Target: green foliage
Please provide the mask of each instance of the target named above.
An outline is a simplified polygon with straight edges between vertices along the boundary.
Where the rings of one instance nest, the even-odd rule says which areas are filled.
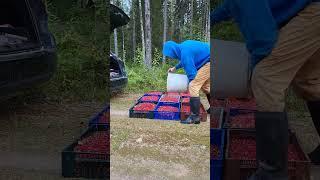
[[[142,65],[140,64],[131,64],[127,66],[128,78],[129,79],[127,88],[126,90],[130,92],[145,92],[154,90],[165,91],[166,89],[167,72],[170,66],[167,64],[162,65],[164,66],[155,66],[151,68],[153,69],[148,69]]]
[[[54,34],[57,44],[58,64],[57,71],[53,79],[43,87],[45,93],[47,93],[50,97],[58,99],[74,99],[79,100],[98,99],[105,100],[108,96],[107,92],[109,73],[108,57],[109,47],[108,32],[106,29],[109,25],[106,25],[106,15],[102,15],[106,8],[98,0],[96,9],[88,8],[78,8],[77,3],[73,4],[71,8],[64,12],[66,16],[62,18],[57,14],[55,13],[60,6],[50,1],[48,3],[50,31]],[[106,27],[102,29],[101,24]]]

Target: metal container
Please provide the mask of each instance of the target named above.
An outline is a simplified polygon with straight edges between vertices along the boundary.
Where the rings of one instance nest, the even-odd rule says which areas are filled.
[[[246,48],[245,44],[237,42],[226,41],[211,39],[211,93],[212,97],[217,98],[226,98],[230,97],[245,98],[249,96],[250,82],[250,78],[251,74],[250,69],[250,59],[249,54]]]

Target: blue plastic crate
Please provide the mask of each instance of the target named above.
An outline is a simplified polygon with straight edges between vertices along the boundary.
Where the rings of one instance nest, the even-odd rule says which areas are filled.
[[[180,108],[180,103],[169,103],[159,102],[154,112],[154,119],[167,120],[175,120],[179,121],[180,119],[180,112],[181,106]],[[162,106],[172,106],[178,108],[178,112],[158,112],[158,108]]]
[[[178,97],[178,101],[176,102],[162,102],[162,98],[165,96],[169,96],[167,95],[162,95],[160,99],[159,98],[159,103],[167,104],[171,104],[175,105],[176,104],[180,104],[181,98],[181,96],[176,95],[173,97]]]
[[[211,146],[214,145],[218,147],[219,147],[219,149],[220,153],[218,158],[213,158],[211,155],[210,158],[210,179],[213,180],[222,180],[223,169],[224,155],[225,136],[225,130],[223,129],[210,129],[210,144]]]
[[[99,122],[100,117],[104,115],[103,114],[106,112],[109,112],[110,114],[110,105],[106,105],[101,112],[98,113],[92,118],[91,119],[89,122],[89,127],[96,127],[100,129],[109,129],[109,127],[110,123],[100,123]],[[109,121],[110,122],[110,118]]]
[[[161,97],[162,96],[155,95],[145,94],[139,98],[138,101],[139,102],[159,102],[159,101]],[[157,96],[158,98],[158,100],[156,101],[150,101],[140,100],[144,97],[146,96]]]

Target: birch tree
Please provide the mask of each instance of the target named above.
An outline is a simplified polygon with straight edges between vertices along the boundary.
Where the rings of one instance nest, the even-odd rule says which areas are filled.
[[[147,68],[151,68],[152,66],[152,33],[151,24],[150,7],[150,2],[149,0],[145,0],[145,23],[146,37],[145,42],[146,40],[146,47],[145,64]]]

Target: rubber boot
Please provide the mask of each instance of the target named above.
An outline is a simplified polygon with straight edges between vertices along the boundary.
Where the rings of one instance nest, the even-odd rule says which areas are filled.
[[[181,121],[181,123],[186,124],[199,124],[200,122],[200,115],[199,117],[200,109],[200,97],[191,97],[190,100],[190,105],[191,115],[186,119],[188,120]]]
[[[258,165],[258,169],[248,180],[288,180],[287,167],[288,155],[288,122],[286,113],[280,112],[258,112],[255,114],[256,120],[256,156]]]
[[[313,102],[309,102],[307,103],[308,107],[309,110],[315,127],[318,133],[319,136],[320,134],[320,101],[315,101]],[[317,146],[319,147],[317,147],[310,153],[308,155],[312,163],[316,165],[320,165],[320,145]]]
[[[206,94],[208,102],[209,102],[209,103],[211,107],[211,95],[210,94]],[[207,110],[207,113],[210,114],[211,110],[210,111],[210,106]]]

